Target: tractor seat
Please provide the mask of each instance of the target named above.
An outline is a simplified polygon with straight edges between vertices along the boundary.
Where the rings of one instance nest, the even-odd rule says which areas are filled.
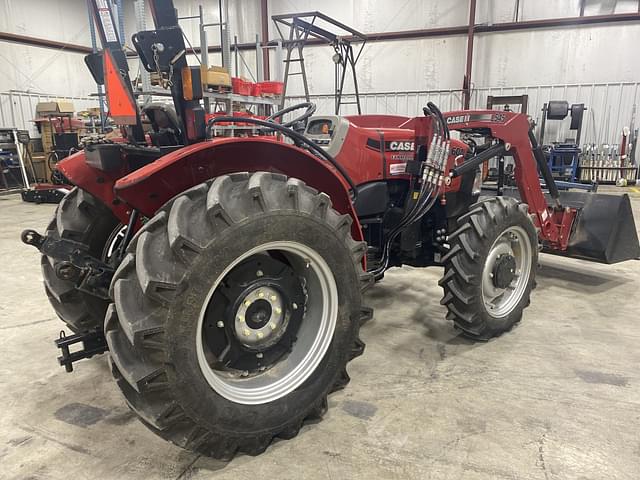
[[[152,128],[150,135],[152,143],[156,147],[181,145],[182,132],[181,132],[177,115],[173,107],[164,104],[152,103],[143,109],[143,112],[150,121]]]

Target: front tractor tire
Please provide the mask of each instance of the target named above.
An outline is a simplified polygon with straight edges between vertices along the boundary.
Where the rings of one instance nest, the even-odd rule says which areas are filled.
[[[54,218],[47,227],[46,235],[55,240],[62,239],[76,242],[79,248],[97,258],[107,259],[109,247],[119,224],[107,206],[89,193],[78,188],[74,188],[63,199],[58,206]],[[102,329],[109,301],[79,290],[74,282],[60,278],[56,273],[56,268],[60,264],[59,260],[43,255],[41,261],[45,290],[51,304],[57,314],[71,330],[77,333],[84,332],[97,328]]]
[[[220,459],[230,459],[237,451],[253,455],[265,450],[274,437],[293,438],[307,418],[319,418],[326,411],[328,394],[347,385],[346,363],[363,352],[365,346],[358,336],[359,325],[371,312],[362,306],[362,290],[372,282],[361,266],[366,244],[351,237],[351,217],[333,211],[328,196],[309,187],[299,180],[276,174],[261,172],[226,175],[182,193],[163,207],[135,236],[110,286],[113,303],[108,310],[105,328],[114,376],[131,408],[151,431],[181,447]]]
[[[442,259],[445,269],[444,274],[439,283],[445,292],[441,303],[448,308],[447,318],[466,336],[477,340],[486,341],[509,330],[522,319],[523,311],[530,303],[530,294],[535,285],[535,276],[538,258],[537,237],[536,230],[528,214],[528,206],[511,198],[493,197],[472,205],[469,212],[459,217],[457,228],[449,237],[450,250]]]

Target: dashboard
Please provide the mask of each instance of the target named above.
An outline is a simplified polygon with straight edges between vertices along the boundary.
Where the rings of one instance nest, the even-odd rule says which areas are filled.
[[[344,118],[336,116],[315,116],[310,118],[305,131],[304,135],[316,144],[327,150],[330,154],[335,156],[339,151],[343,143],[349,128],[349,122]]]
[[[329,144],[335,131],[334,122],[330,119],[323,118],[319,119],[312,119],[308,124],[306,131],[306,135],[313,140],[316,144],[324,146]]]

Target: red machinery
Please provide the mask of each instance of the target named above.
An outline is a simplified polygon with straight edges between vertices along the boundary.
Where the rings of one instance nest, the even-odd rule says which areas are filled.
[[[41,250],[46,292],[57,313],[75,333],[56,342],[63,352],[60,362],[71,371],[74,361],[109,350],[114,376],[130,407],[152,431],[180,446],[224,459],[239,451],[257,455],[276,437],[293,438],[306,419],[321,416],[327,408],[327,394],[347,384],[346,363],[365,351],[357,330],[373,313],[363,305],[363,290],[393,265],[444,266],[442,302],[455,326],[468,336],[482,341],[509,330],[520,320],[534,286],[539,241],[550,251],[609,263],[638,257],[640,250],[627,196],[559,194],[524,114],[479,110],[442,113],[430,102],[416,119],[396,116],[313,116],[315,105],[292,106],[265,120],[248,117],[214,117],[205,124],[197,71],[186,65],[184,44],[171,0],[152,0],[156,30],[136,33],[133,40],[144,66],[167,76],[176,110],[154,106],[146,111],[153,127],[148,144],[142,134],[123,55],[106,1],[93,1],[104,48],[103,65],[110,109],[128,129],[128,143],[91,145],[60,163],[61,172],[77,187],[62,202],[45,236],[25,230],[23,240]],[[513,155],[520,200],[500,196],[480,199],[481,165],[491,157]],[[241,122],[256,125],[264,135],[244,138],[206,138],[217,122]],[[275,122],[299,107],[307,111],[290,123]],[[479,147],[468,136],[481,134],[487,142]],[[547,196],[540,187],[539,169],[550,191]],[[84,350],[70,352],[70,344],[84,342]],[[451,139],[451,130],[460,131],[461,140]]]

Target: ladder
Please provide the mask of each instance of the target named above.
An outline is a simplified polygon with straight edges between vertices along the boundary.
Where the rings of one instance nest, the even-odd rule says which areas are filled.
[[[283,92],[280,107],[284,108],[287,90],[291,76],[301,75],[304,90],[305,100],[310,102],[310,96],[303,50],[306,44],[311,42],[315,44],[323,42],[329,43],[334,48],[334,100],[335,114],[339,115],[341,106],[352,104],[357,106],[358,115],[362,113],[356,71],[356,65],[367,39],[365,35],[320,12],[315,11],[295,14],[275,15],[272,18],[287,51],[283,83]],[[350,94],[345,92],[346,70],[351,70],[354,92]],[[318,20],[333,27],[340,33],[346,33],[349,35],[340,35],[317,25]],[[291,71],[291,66],[295,62],[301,66],[295,71]],[[290,28],[288,35],[283,34],[282,26]],[[347,94],[355,97],[354,101],[345,101]],[[352,44],[357,42],[360,44],[356,54]]]

